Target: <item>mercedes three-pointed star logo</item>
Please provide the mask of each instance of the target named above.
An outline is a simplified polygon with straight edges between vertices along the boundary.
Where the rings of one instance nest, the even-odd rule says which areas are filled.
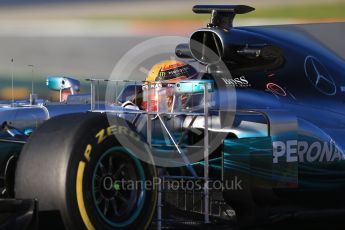
[[[335,82],[326,68],[316,57],[312,56],[307,56],[305,60],[304,67],[306,76],[308,79],[317,90],[322,93],[330,96],[335,95],[337,90]]]

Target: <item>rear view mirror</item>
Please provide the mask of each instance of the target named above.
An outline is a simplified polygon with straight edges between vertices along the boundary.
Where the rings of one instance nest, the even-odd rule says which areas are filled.
[[[176,83],[174,87],[175,93],[180,94],[194,94],[203,93],[205,88],[204,88],[207,83],[208,92],[213,92],[214,90],[214,84],[213,80],[184,80],[177,83]]]
[[[66,89],[70,89],[72,93],[73,92],[76,92],[80,90],[80,82],[77,80],[72,78],[59,76],[48,76],[47,81],[48,82],[46,82],[49,89],[56,91],[60,91]]]

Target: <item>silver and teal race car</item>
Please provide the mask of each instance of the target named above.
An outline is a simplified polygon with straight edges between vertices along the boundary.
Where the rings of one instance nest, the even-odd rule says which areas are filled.
[[[1,141],[2,194],[8,207],[18,206],[17,210],[23,210],[2,223],[8,227],[15,218],[27,226],[35,226],[35,212],[55,212],[68,229],[148,229],[151,225],[161,229],[171,218],[166,215],[181,216],[173,221],[189,222],[194,221],[205,224],[235,223],[241,226],[263,223],[290,217],[343,212],[345,185],[344,173],[345,163],[345,113],[344,106],[345,64],[344,60],[311,38],[274,27],[233,27],[232,22],[236,14],[248,13],[254,9],[246,6],[201,5],[193,8],[193,12],[211,14],[210,24],[192,34],[189,43],[176,46],[176,57],[196,61],[205,68],[197,79],[181,81],[171,85],[173,109],[168,110],[163,101],[153,108],[149,101],[145,109],[138,102],[147,99],[148,90],[160,93],[161,83],[154,82],[122,81],[122,90],[115,100],[96,108],[94,104],[96,100],[92,90],[87,102],[68,104],[76,96],[69,96],[66,103],[54,104],[47,103],[1,107],[0,113],[3,130]]]

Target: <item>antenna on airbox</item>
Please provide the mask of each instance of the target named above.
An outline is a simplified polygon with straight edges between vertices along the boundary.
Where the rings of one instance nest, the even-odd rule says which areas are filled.
[[[12,95],[11,94],[12,102],[12,107],[14,104],[14,60],[12,57],[11,62],[11,93]]]
[[[27,66],[31,68],[31,86],[30,101],[30,105],[32,105],[36,103],[37,95],[38,94],[34,94],[34,65],[31,64]]]
[[[27,66],[30,67],[31,67],[31,94],[34,94],[34,78],[33,80],[34,76],[34,65],[31,64]]]

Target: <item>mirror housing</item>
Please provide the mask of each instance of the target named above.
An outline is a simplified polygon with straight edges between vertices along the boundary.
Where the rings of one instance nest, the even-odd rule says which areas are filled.
[[[180,94],[199,94],[204,92],[204,85],[207,84],[208,92],[213,92],[214,90],[214,81],[212,80],[182,80],[184,81],[180,81],[175,84],[174,89],[175,93]]]
[[[80,89],[80,81],[69,77],[57,76],[48,76],[47,79],[46,83],[49,89],[56,91],[60,91],[66,89],[72,90],[71,91],[71,93],[74,94],[74,93],[79,91]]]

